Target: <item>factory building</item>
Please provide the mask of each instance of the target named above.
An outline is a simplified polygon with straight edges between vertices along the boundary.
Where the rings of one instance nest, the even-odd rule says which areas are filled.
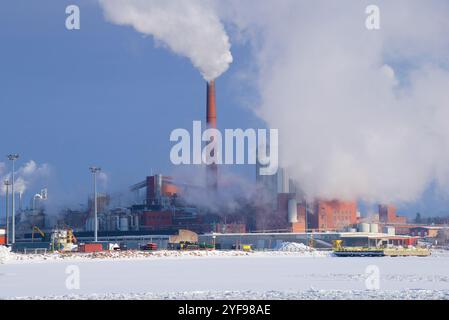
[[[330,200],[332,201],[317,200],[314,204],[313,212],[309,217],[309,226],[313,229],[322,231],[335,230],[339,231],[357,223],[358,218],[357,215],[357,205],[356,201],[350,201]]]
[[[176,197],[178,193],[178,189],[174,183],[172,177],[158,175],[146,177],[146,184],[145,186],[147,191],[146,198],[146,205],[157,205],[166,206],[170,204],[162,201],[166,201]]]
[[[379,220],[381,223],[396,224],[405,224],[407,221],[406,217],[398,216],[397,215],[395,206],[389,205],[379,205],[379,210],[378,212],[379,216]]]
[[[174,230],[184,229],[188,229],[198,233],[215,232],[246,232],[246,223],[241,216],[232,216],[228,214],[221,215],[209,212],[191,205],[182,197],[187,192],[207,192],[199,187],[177,182],[174,178],[161,175],[155,175],[147,177],[144,181],[131,187],[131,191],[138,192],[143,189],[146,189],[144,203],[137,203],[131,207],[131,215],[139,217],[139,230],[144,231],[159,231],[170,232]]]
[[[110,196],[106,194],[102,194],[98,193],[97,196],[97,204],[98,224],[99,230],[102,226],[104,229],[104,216],[108,209],[110,202]],[[95,223],[94,212],[94,208],[95,204],[94,197],[89,197],[88,202],[88,207],[87,216],[85,222],[85,231],[94,231]]]
[[[356,201],[326,200],[317,200],[307,203],[303,192],[297,183],[290,175],[286,168],[279,168],[277,174],[272,176],[263,176],[259,175],[259,164],[256,168],[256,180],[259,185],[267,196],[267,200],[258,206],[257,211],[257,219],[256,226],[258,231],[301,232],[308,230],[328,231],[332,230],[340,231],[358,223],[358,219],[357,205]]]
[[[304,232],[306,228],[305,205],[300,203],[296,199],[296,194],[292,193],[279,193],[278,196],[277,214],[275,215],[280,219],[281,229],[285,229],[290,232]]]
[[[305,230],[330,231],[341,231],[358,223],[358,218],[357,205],[356,201],[350,201],[330,200],[332,201],[317,200],[309,204],[304,200],[297,200],[297,193],[279,193],[277,196],[277,203],[274,211],[268,206],[257,208],[257,220],[256,225],[258,231],[285,232],[305,232]]]
[[[436,238],[441,230],[443,230],[448,229],[443,227],[429,226],[418,226],[410,228],[409,235],[414,236],[425,238]]]

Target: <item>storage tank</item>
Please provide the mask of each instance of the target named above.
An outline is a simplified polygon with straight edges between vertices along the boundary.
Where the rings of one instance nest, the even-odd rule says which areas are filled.
[[[85,226],[85,231],[94,231],[95,224],[94,219],[93,217],[89,217],[86,219]]]
[[[367,223],[362,223],[358,225],[358,228],[359,232],[369,233],[370,231],[370,225]]]
[[[290,199],[288,202],[288,219],[289,223],[296,223],[298,222],[297,213],[298,215],[297,208],[297,201],[294,199]]]
[[[127,217],[121,217],[120,220],[120,231],[129,231],[129,221]]]
[[[379,225],[377,224],[370,224],[370,232],[373,233],[379,233]]]

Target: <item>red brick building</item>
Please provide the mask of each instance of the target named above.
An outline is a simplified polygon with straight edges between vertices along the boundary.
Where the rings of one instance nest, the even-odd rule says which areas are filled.
[[[398,216],[397,215],[395,206],[389,205],[379,205],[379,220],[381,223],[400,224],[404,224],[407,222],[406,217]]]
[[[318,200],[308,206],[307,225],[307,229],[311,229],[323,231],[342,230],[346,227],[357,224],[358,220],[357,213],[357,205],[356,201],[344,201],[334,200],[330,201]],[[267,207],[266,210],[259,210],[257,216],[257,230],[262,231],[306,232],[306,211],[304,203],[297,203],[297,222],[290,223],[288,215],[288,204],[291,199],[295,199],[295,194],[282,193],[278,194],[276,210],[271,210]]]
[[[309,228],[316,229],[321,231],[332,230],[341,230],[357,223],[357,205],[356,201],[345,201],[335,200],[329,201],[317,200],[314,204],[313,212],[309,216]]]

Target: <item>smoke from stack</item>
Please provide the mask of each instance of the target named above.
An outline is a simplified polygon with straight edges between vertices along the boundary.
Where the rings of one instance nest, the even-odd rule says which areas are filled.
[[[177,54],[188,57],[207,82],[207,128],[216,128],[215,79],[228,69],[233,60],[231,52],[229,39],[219,18],[215,11],[214,1],[202,0],[179,1],[175,0],[149,0],[145,1],[135,0],[124,1],[120,0],[99,0],[107,19],[115,24],[132,26],[136,30],[144,34],[153,36],[155,40],[162,43]],[[216,164],[209,164],[207,168],[206,176],[208,189],[216,190],[218,186],[218,169]],[[214,157],[212,153],[209,157]]]
[[[35,186],[39,182],[45,181],[50,175],[51,170],[49,165],[45,164],[39,165],[34,160],[30,160],[16,170],[15,175],[15,191],[18,195],[22,196],[30,187]],[[12,173],[7,171],[7,167],[4,163],[0,163],[0,177],[1,181],[0,190],[0,194],[5,194],[6,189],[3,183],[4,180],[8,180],[11,181],[12,177]]]
[[[215,11],[213,1],[205,0],[191,0],[187,1],[171,0],[148,0],[144,1],[138,0],[98,0],[104,11],[106,19],[118,25],[132,26],[137,31],[144,34],[153,36],[155,41],[164,45],[175,53],[189,58],[194,66],[198,69],[206,81],[214,80],[228,69],[233,60],[231,52],[229,39],[222,24]]]

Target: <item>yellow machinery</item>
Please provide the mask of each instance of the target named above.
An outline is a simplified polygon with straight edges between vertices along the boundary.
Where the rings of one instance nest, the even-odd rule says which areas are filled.
[[[406,248],[399,247],[383,248],[377,248],[355,247],[342,247],[343,240],[333,240],[333,250],[335,255],[339,257],[380,257],[384,256],[397,257],[413,256],[422,257],[430,256],[431,254],[430,250],[423,248],[412,248],[414,247]]]
[[[334,240],[333,243],[333,247],[334,251],[337,250],[341,250],[342,248],[342,246],[343,240]]]
[[[421,257],[426,257],[431,255],[431,253],[429,249],[423,248],[388,248],[384,250],[385,256],[398,257],[414,256]]]
[[[334,255],[338,257],[381,257],[385,255],[383,249],[379,248],[375,248],[353,247],[343,247],[343,240],[334,240],[333,243],[333,247]]]
[[[57,229],[53,230],[51,237],[51,241],[52,251],[56,250],[61,251],[73,251],[77,246],[76,244],[77,240],[73,233],[72,229],[68,228],[70,229]]]
[[[40,237],[45,238],[45,233],[38,227],[37,226],[33,226],[32,231],[32,242],[34,242],[35,231],[36,232],[37,232],[42,236]]]

